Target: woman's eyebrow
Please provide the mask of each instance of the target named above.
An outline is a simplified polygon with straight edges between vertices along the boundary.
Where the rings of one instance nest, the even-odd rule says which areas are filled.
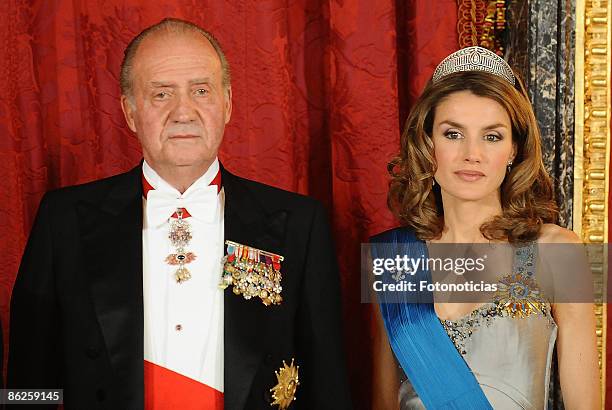
[[[439,125],[444,125],[444,124],[448,125],[452,127],[463,129],[466,127],[462,124],[451,120],[445,120],[441,122],[440,121]],[[495,123],[482,127],[482,130],[489,130],[499,128],[507,128],[509,127],[505,124],[501,123]]]

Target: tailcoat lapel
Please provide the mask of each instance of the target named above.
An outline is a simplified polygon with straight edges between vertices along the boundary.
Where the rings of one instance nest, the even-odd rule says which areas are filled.
[[[114,373],[115,389],[119,392],[118,396],[125,401],[121,408],[134,409],[142,409],[144,404],[143,335],[142,236],[142,199],[141,168],[140,165],[128,173],[117,177],[105,196],[94,202],[82,202],[77,205],[77,210],[82,248],[80,265],[87,275],[92,299],[105,342],[106,348]]]
[[[261,363],[263,355],[271,345],[269,340],[275,335],[270,318],[273,309],[279,309],[280,306],[264,306],[257,297],[246,301],[242,295],[235,295],[229,287],[224,294],[224,401],[226,410],[241,410],[245,407],[254,378]],[[267,211],[243,181],[222,168],[222,182],[225,192],[224,237],[228,240],[259,249],[283,255],[284,237],[287,215],[285,211]]]

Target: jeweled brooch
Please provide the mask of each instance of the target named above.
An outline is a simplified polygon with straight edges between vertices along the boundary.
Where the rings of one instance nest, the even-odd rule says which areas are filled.
[[[518,273],[505,276],[500,280],[497,292],[494,297],[494,301],[498,307],[499,312],[505,314],[513,318],[526,318],[533,314],[543,313],[546,308],[546,302],[542,295],[539,287],[534,279],[528,275]]]

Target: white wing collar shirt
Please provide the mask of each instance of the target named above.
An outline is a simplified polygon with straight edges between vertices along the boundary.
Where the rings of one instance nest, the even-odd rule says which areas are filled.
[[[197,180],[182,194],[161,178],[145,161],[142,166],[144,179],[153,189],[146,192],[143,201],[143,289],[144,311],[144,360],[165,368],[202,383],[223,393],[223,291],[219,288],[224,234],[224,191],[211,184],[221,170],[217,158],[204,175]],[[178,208],[184,208],[190,216],[185,219],[190,225],[191,239],[185,250],[196,256],[185,265],[191,275],[188,280],[178,283],[175,274],[178,267],[167,262],[165,258],[177,251],[169,239],[172,216]]]

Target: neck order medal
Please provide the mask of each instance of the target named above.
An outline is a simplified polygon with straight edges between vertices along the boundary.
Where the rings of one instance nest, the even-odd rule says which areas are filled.
[[[185,265],[190,263],[197,258],[193,252],[189,252],[185,249],[189,244],[192,238],[190,224],[183,217],[183,209],[178,209],[176,213],[177,218],[171,218],[169,238],[172,245],[175,249],[175,252],[168,255],[165,260],[169,265],[178,265],[178,267],[174,274],[176,282],[180,284],[190,279],[192,275]]]

